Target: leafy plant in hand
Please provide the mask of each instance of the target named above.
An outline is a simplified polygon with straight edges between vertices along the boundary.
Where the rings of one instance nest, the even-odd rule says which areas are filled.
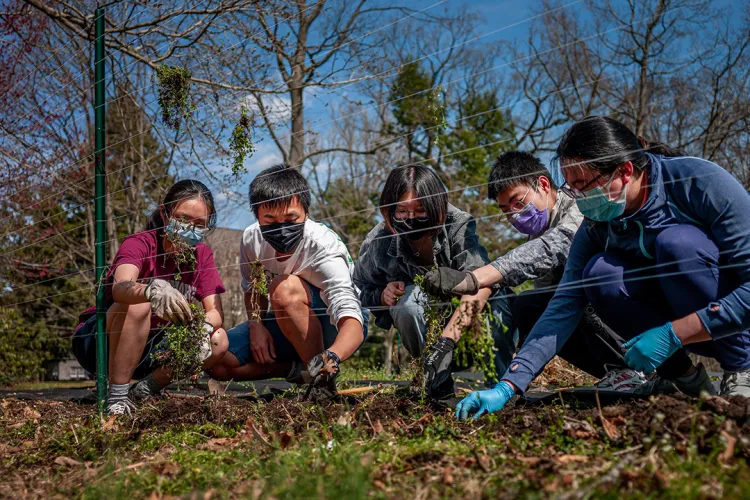
[[[424,373],[422,368],[424,359],[429,355],[435,343],[442,334],[445,321],[451,315],[451,308],[442,308],[438,306],[439,300],[435,297],[427,293],[424,288],[424,275],[418,275],[414,277],[414,284],[420,287],[426,300],[422,303],[427,330],[425,337],[425,344],[420,357],[413,360],[412,362],[416,369],[415,374],[409,386],[412,393],[418,394],[422,399],[426,396],[425,387],[425,380]]]
[[[487,382],[497,382],[498,375],[494,361],[494,354],[496,350],[491,332],[491,323],[499,320],[493,316],[489,307],[485,306],[481,311],[473,310],[469,324],[462,329],[462,333],[454,351],[455,359],[459,366],[467,366],[471,363],[477,369],[483,372]],[[460,306],[460,301],[457,297],[453,297],[452,302],[456,308]],[[507,327],[502,324],[503,334],[507,333]]]
[[[203,362],[201,355],[201,351],[205,335],[204,324],[206,320],[205,310],[194,304],[189,304],[193,318],[188,324],[180,324],[172,323],[164,328],[164,336],[155,352],[151,353],[151,360],[171,371],[173,378],[177,380],[195,379],[201,373]]]

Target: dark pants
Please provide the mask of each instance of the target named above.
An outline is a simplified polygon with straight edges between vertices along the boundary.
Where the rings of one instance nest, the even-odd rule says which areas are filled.
[[[608,370],[626,366],[620,345],[625,341],[610,329],[602,325],[601,319],[597,318],[589,305],[588,310],[577,326],[573,333],[558,354],[563,359],[593,376],[601,379]],[[553,296],[555,291],[546,291],[542,292],[531,290],[517,296],[513,304],[512,315],[519,332],[519,345],[523,344],[531,330],[542,315]]]
[[[634,260],[614,252],[603,252],[594,256],[584,270],[585,290],[588,298],[599,316],[609,325],[613,326],[623,338],[629,339],[647,330],[688,315],[731,292],[738,285],[731,270],[720,270],[720,252],[716,245],[704,231],[692,225],[677,225],[664,230],[657,236],[655,244],[655,260]],[[685,351],[716,359],[726,371],[738,371],[750,368],[750,330],[720,339],[691,344],[676,353],[656,370],[663,378],[673,378],[683,375],[693,365]]]

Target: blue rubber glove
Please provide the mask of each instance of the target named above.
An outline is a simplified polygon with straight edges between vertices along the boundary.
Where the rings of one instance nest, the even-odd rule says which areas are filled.
[[[456,410],[456,418],[459,420],[465,420],[472,414],[474,421],[485,413],[491,413],[501,410],[510,399],[515,395],[515,391],[508,383],[501,381],[493,389],[472,392],[458,403]]]
[[[628,349],[623,358],[628,365],[635,370],[647,373],[651,373],[672,355],[682,347],[682,343],[675,333],[672,326],[671,321],[662,326],[651,329],[635,337],[622,345],[623,348]]]

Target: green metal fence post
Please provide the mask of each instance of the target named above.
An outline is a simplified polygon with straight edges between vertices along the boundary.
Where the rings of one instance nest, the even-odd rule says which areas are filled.
[[[95,42],[95,192],[95,253],[97,288],[96,305],[97,331],[96,335],[97,357],[97,397],[100,411],[105,407],[107,396],[108,374],[108,355],[106,329],[106,305],[104,289],[104,274],[106,267],[106,218],[105,203],[106,199],[105,186],[106,179],[105,172],[105,75],[104,8],[97,8],[95,16],[96,37]]]

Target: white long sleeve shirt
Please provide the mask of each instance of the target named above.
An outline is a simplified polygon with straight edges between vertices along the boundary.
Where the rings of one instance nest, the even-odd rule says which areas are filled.
[[[363,323],[359,292],[351,280],[355,265],[345,245],[336,233],[324,225],[309,219],[305,222],[303,237],[293,254],[287,260],[279,261],[276,257],[276,250],[264,240],[257,222],[248,227],[244,232],[240,252],[240,266],[242,277],[242,287],[245,292],[249,291],[252,273],[251,265],[257,258],[264,267],[269,282],[278,275],[296,275],[311,285],[319,289],[321,297],[327,308],[327,313],[335,326],[343,317],[352,317]]]

